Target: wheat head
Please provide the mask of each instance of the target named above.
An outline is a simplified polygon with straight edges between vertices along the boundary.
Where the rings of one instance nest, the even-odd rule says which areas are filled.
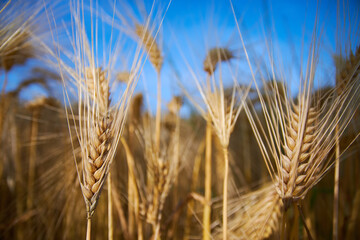
[[[147,28],[139,24],[135,24],[135,32],[141,41],[144,48],[145,48],[148,53],[149,59],[152,64],[158,73],[160,73],[162,66],[163,62],[163,58],[160,49],[155,40]]]
[[[221,62],[228,61],[234,58],[234,55],[232,51],[227,48],[215,47],[217,48],[213,48],[208,51],[204,61],[203,64],[203,69],[210,75],[212,75],[216,69],[217,64]]]

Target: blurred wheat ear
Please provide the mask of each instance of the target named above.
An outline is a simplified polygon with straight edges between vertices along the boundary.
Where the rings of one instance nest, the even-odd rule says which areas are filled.
[[[156,70],[158,74],[160,73],[163,63],[163,58],[159,47],[155,40],[147,28],[142,25],[136,23],[135,28],[135,32],[141,41],[143,46],[146,50],[148,53],[149,59],[152,64]]]
[[[266,239],[278,232],[281,216],[283,208],[283,204],[275,189],[274,185],[270,182],[265,184],[258,189],[229,200],[229,209],[228,213],[229,223],[228,231],[230,236],[234,239],[252,239],[257,240]],[[215,233],[215,239],[220,239],[222,234],[221,229]]]
[[[213,48],[208,51],[204,61],[203,63],[203,67],[204,71],[208,73],[210,75],[212,75],[216,69],[218,63],[229,61],[234,58],[234,54],[233,53],[230,49],[226,48],[216,47],[217,48]]]

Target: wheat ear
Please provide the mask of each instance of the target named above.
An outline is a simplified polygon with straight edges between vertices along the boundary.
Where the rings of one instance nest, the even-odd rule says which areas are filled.
[[[94,211],[102,188],[106,178],[109,162],[108,155],[112,141],[113,133],[111,130],[112,121],[108,114],[108,109],[110,101],[109,96],[109,88],[108,83],[105,77],[105,72],[100,69],[102,68],[94,69],[90,68],[86,69],[86,83],[93,99],[96,101],[98,109],[97,114],[95,112],[91,113],[91,120],[88,124],[88,140],[86,148],[83,149],[83,157],[84,167],[82,188],[86,203],[87,206],[88,218],[90,218]]]
[[[135,26],[135,33],[140,39],[143,46],[146,50],[148,54],[150,61],[154,67],[157,73],[157,106],[155,124],[155,149],[157,152],[159,151],[160,143],[161,119],[161,78],[160,74],[163,62],[163,57],[162,57],[160,49],[155,40],[151,34],[148,29],[141,25],[137,24]]]
[[[202,107],[185,90],[185,94],[200,112],[204,119],[208,119],[209,118],[212,124],[214,132],[219,139],[223,150],[224,162],[225,166],[224,171],[223,194],[223,239],[227,240],[227,231],[225,230],[227,227],[227,194],[228,164],[228,148],[231,134],[233,130],[238,117],[242,108],[242,104],[250,89],[250,85],[247,89],[241,89],[237,82],[235,77],[233,75],[234,85],[230,94],[226,95],[221,75],[218,86],[215,82],[215,76],[207,74],[206,84],[202,84],[193,72],[192,73],[197,87],[202,99],[205,104],[205,109]],[[217,54],[219,54],[219,50],[216,50]]]
[[[228,61],[234,58],[234,55],[232,51],[227,48],[216,47],[211,49],[207,52],[207,54],[203,63],[203,67],[204,71],[208,73],[208,75],[212,75],[215,72],[217,64],[221,62]]]
[[[211,201],[211,185],[212,163],[212,128],[211,121],[210,117],[209,117],[206,122],[206,126],[205,147],[205,201],[208,203],[212,202]],[[211,220],[211,205],[209,204],[205,204],[204,206],[203,221],[203,239],[205,240],[209,240],[211,236],[211,230],[210,226]]]
[[[241,240],[250,239],[257,240],[266,239],[276,232],[279,226],[283,204],[272,183],[267,183],[259,189],[248,193],[236,198],[229,200],[229,209],[228,213],[229,223],[229,234],[232,239],[243,239]],[[219,231],[218,235],[220,235]]]
[[[136,35],[140,38],[142,44],[148,53],[149,59],[152,64],[158,73],[160,73],[162,66],[163,62],[163,58],[160,49],[155,40],[147,28],[142,25],[136,23],[135,27],[135,31]]]

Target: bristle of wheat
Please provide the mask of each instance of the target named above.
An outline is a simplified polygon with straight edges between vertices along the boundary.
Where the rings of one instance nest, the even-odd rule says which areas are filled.
[[[181,96],[175,96],[175,98],[174,96],[170,102],[169,102],[167,106],[168,106],[169,112],[173,114],[177,114],[179,111],[183,103],[183,100]]]
[[[150,61],[158,73],[161,71],[162,66],[163,62],[163,58],[160,49],[155,40],[151,34],[144,26],[137,24],[136,24],[135,28],[135,32],[136,34],[140,39],[144,47],[148,53]]]

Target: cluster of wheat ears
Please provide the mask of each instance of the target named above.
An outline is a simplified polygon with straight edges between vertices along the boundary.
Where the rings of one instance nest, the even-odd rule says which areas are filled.
[[[2,85],[0,104],[0,196],[0,239],[88,239],[277,239],[355,239],[360,237],[359,225],[360,187],[359,143],[360,65],[359,24],[340,10],[346,6],[338,3],[337,43],[333,59],[335,64],[328,87],[316,88],[320,55],[322,30],[317,17],[314,21],[311,39],[295,83],[291,84],[289,78],[279,65],[272,42],[264,39],[266,47],[261,57],[248,47],[232,2],[228,3],[234,18],[235,29],[240,50],[218,45],[208,48],[200,70],[196,69],[181,50],[179,58],[184,59],[186,75],[190,80],[178,82],[179,95],[172,98],[165,109],[162,97],[162,71],[167,60],[163,51],[164,45],[159,39],[163,33],[161,29],[171,2],[167,2],[162,6],[155,1],[150,5],[150,11],[146,11],[145,4],[134,5],[114,2],[109,13],[96,2],[70,1],[66,7],[70,9],[69,23],[56,19],[62,15],[60,5],[43,1],[33,4],[10,0],[0,4],[0,65]],[[17,66],[33,60],[31,72],[13,91],[7,87]],[[20,96],[31,85],[38,85],[50,95],[59,93],[58,98],[44,97],[23,101]],[[156,80],[156,98],[150,99],[142,93],[135,93],[137,84],[144,78]],[[179,113],[185,101],[197,111],[189,118],[182,118]],[[145,100],[156,109],[154,114],[143,111]],[[243,74],[237,64],[248,69]]]

